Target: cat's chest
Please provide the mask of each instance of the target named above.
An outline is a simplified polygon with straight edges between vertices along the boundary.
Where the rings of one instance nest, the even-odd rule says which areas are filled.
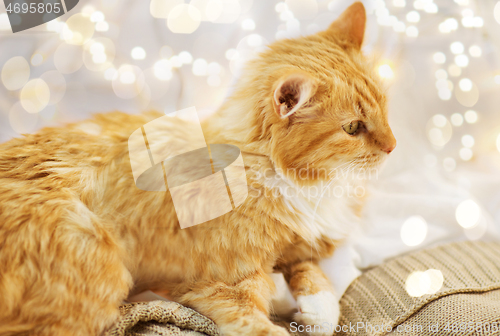
[[[364,193],[364,187],[351,181],[337,181],[328,185],[316,185],[308,187],[298,187],[285,180],[282,180],[267,186],[279,190],[280,197],[287,210],[287,214],[281,214],[283,221],[293,221],[297,226],[306,230],[312,238],[320,238],[325,237],[334,240],[343,240],[350,234],[357,231],[360,226],[360,220],[355,211]]]

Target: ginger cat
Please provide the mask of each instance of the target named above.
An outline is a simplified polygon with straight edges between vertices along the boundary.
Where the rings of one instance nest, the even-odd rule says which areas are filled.
[[[350,169],[375,168],[394,149],[396,142],[387,121],[386,98],[361,52],[366,17],[363,5],[355,2],[327,30],[311,36],[276,42],[248,66],[233,93],[216,114],[202,124],[207,143],[236,144],[243,153],[250,194],[244,203],[233,211],[201,225],[180,229],[169,192],[142,191],[135,186],[130,164],[127,142],[132,132],[162,114],[129,115],[117,112],[97,115],[91,120],[57,128],[47,128],[0,145],[0,335],[75,336],[101,335],[117,318],[119,305],[130,293],[150,289],[167,290],[173,299],[213,319],[224,336],[286,336],[289,332],[269,321],[270,301],[274,285],[269,275],[275,270],[283,272],[300,309],[293,319],[304,325],[336,324],[339,316],[338,296],[318,266],[318,260],[333,253],[336,243],[347,235],[357,223],[357,213],[362,201],[360,197],[331,197],[324,202],[297,193],[292,197],[283,191],[307,190],[322,183],[345,186],[329,174],[314,174],[322,169],[329,171],[341,167]],[[189,123],[172,117],[161,134],[167,147],[175,132],[176,141],[190,142]],[[332,334],[317,330],[316,335]]]

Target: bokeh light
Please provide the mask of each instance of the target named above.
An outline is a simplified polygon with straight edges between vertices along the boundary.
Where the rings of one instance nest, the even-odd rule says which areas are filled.
[[[467,78],[464,78],[459,81],[459,86],[462,91],[467,92],[471,91],[473,84],[471,80]]]
[[[466,79],[467,80],[460,80],[459,87],[454,90],[455,96],[458,102],[462,105],[466,107],[472,107],[478,102],[479,98],[479,90],[475,84],[471,81]]]
[[[457,55],[455,58],[455,64],[460,67],[467,67],[469,63],[469,60],[467,56],[462,54],[461,55]]]
[[[462,69],[458,66],[455,64],[450,64],[448,68],[448,72],[451,76],[455,77],[459,77],[461,75],[462,71]]]
[[[405,221],[401,228],[400,235],[402,240],[405,245],[410,246],[416,246],[420,244],[425,240],[427,233],[427,223],[423,217],[419,216],[412,216]]]
[[[191,54],[187,51],[182,51],[179,55],[178,57],[180,61],[183,64],[190,64],[193,62],[193,58]]]
[[[450,49],[453,54],[462,54],[464,51],[464,45],[460,42],[454,42],[450,45]]]
[[[203,76],[207,75],[207,71],[208,65],[207,60],[199,58],[201,59],[196,59],[193,63],[192,71],[195,76]]]
[[[192,33],[199,27],[201,20],[201,14],[199,10],[194,6],[187,4],[179,4],[170,10],[167,20],[167,26],[173,33],[188,34]]]
[[[420,14],[416,11],[409,11],[406,16],[406,20],[409,22],[415,23],[420,21]]]
[[[20,95],[20,100],[21,104],[26,111],[30,113],[36,113],[40,111],[47,106],[50,100],[50,90],[47,84],[44,80],[40,79],[33,79],[28,82],[22,89]]]
[[[125,64],[118,69],[117,77],[112,81],[112,87],[114,91],[117,96],[123,99],[130,99],[135,97],[139,95],[143,89],[145,85],[145,80],[144,75],[142,71],[139,67],[131,65]]]
[[[131,57],[136,60],[142,60],[146,58],[146,53],[144,49],[142,47],[138,46],[136,47],[134,47],[131,52]]]
[[[478,115],[476,111],[472,110],[469,110],[465,112],[464,116],[467,123],[472,124],[476,123],[478,119]]]
[[[29,79],[30,75],[30,68],[29,64],[25,58],[21,56],[17,56],[12,58],[11,58],[3,65],[1,73],[1,79],[4,86],[9,90],[17,90],[23,87]]]
[[[83,61],[87,69],[94,71],[103,71],[111,67],[112,67],[112,63],[115,57],[115,46],[112,40],[108,38],[104,37],[98,37],[91,40],[85,44],[84,49],[83,57]]]
[[[441,147],[447,144],[450,140],[452,136],[453,130],[452,132],[452,127],[450,123],[444,115],[438,114],[430,119],[426,126],[428,139],[434,146]]]
[[[390,65],[388,64],[383,64],[379,66],[378,71],[380,77],[388,79],[394,77],[394,73]]]
[[[153,70],[154,68],[154,73],[156,77],[157,78],[162,81],[167,81],[171,79],[173,75],[172,72],[172,66],[168,60],[164,59],[157,61],[154,65]]]
[[[479,46],[475,45],[474,45],[469,48],[469,52],[472,57],[480,57],[482,54],[482,50]]]
[[[433,56],[433,59],[435,63],[440,64],[444,64],[446,61],[446,57],[444,53],[440,52],[436,52]]]
[[[254,30],[256,26],[254,20],[250,19],[246,19],[242,21],[241,26],[243,30],[250,31]]]
[[[447,19],[439,25],[439,31],[442,33],[449,33],[458,29],[458,23],[456,19],[452,18],[449,18]]]
[[[443,273],[439,270],[434,269],[430,269],[424,272],[418,271],[412,272],[408,277],[405,284],[405,288],[408,294],[413,297],[420,297],[427,294],[433,294],[437,292],[442,288],[444,280]]]
[[[467,134],[467,135],[462,136],[461,141],[464,147],[471,148],[474,146],[475,142],[475,140],[473,136]]]
[[[63,38],[67,43],[77,45],[81,45],[85,44],[89,40],[90,40],[94,33],[94,24],[90,20],[90,18],[82,14],[76,14],[67,19],[64,27],[61,33]]]
[[[406,0],[393,0],[392,2],[394,7],[398,7],[403,8],[406,6]]]
[[[101,32],[105,32],[109,30],[109,24],[105,21],[101,21],[103,22],[97,22],[95,26],[95,30]]]
[[[460,158],[464,161],[469,161],[472,159],[473,155],[473,151],[469,148],[461,148],[459,152],[459,154]]]
[[[456,219],[459,225],[464,228],[471,228],[475,226],[479,222],[481,215],[481,210],[478,204],[472,200],[469,199],[462,202],[457,206],[455,214]]]
[[[497,23],[500,24],[500,1],[498,1],[495,6],[494,9],[494,17]]]

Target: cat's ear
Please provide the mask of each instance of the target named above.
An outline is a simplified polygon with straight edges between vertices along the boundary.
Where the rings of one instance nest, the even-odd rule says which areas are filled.
[[[285,118],[291,115],[297,111],[308,102],[308,101],[314,94],[317,88],[317,84],[315,79],[307,73],[301,71],[297,71],[288,74],[282,77],[278,80],[274,90],[273,99],[274,110],[281,118]]]
[[[363,41],[365,29],[366,21],[366,14],[364,6],[361,2],[355,2],[342,13],[338,19],[331,24],[327,31],[327,33],[337,34],[340,33],[346,36],[354,45],[358,49],[360,49]]]

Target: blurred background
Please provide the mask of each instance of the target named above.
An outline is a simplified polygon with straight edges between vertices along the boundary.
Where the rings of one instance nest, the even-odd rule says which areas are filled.
[[[365,230],[348,241],[336,256],[323,264],[333,277],[341,268],[348,279],[334,279],[342,287],[362,269],[399,254],[424,247],[455,240],[500,239],[500,0],[364,0],[368,15],[365,41],[363,49],[387,87],[390,104],[390,122],[399,144],[370,188],[370,197],[364,211]],[[343,0],[147,0],[81,0],[74,9],[57,19],[13,35],[4,5],[0,3],[0,143],[52,124],[59,125],[88,118],[92,113],[119,110],[132,113],[153,109],[167,113],[195,105],[201,117],[207,117],[217,109],[238,77],[242,64],[275,40],[314,33],[326,28],[353,1]]]

